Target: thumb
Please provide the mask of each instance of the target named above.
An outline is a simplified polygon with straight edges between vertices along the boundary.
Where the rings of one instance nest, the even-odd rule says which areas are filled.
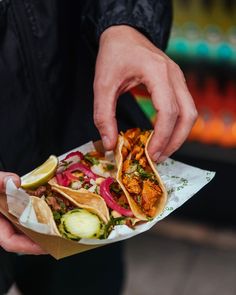
[[[109,90],[109,87],[102,87],[99,85],[94,86],[94,122],[101,136],[105,150],[110,150],[114,149],[116,144],[118,134],[116,116],[116,106],[117,100],[116,93],[112,87]]]
[[[0,172],[0,193],[5,193],[5,189],[7,180],[8,180],[10,177],[18,188],[20,185],[20,177],[17,175],[13,173],[7,172]]]

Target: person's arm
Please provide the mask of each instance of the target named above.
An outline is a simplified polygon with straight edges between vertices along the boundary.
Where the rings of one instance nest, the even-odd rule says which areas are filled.
[[[32,254],[38,255],[39,254],[45,254],[45,252],[36,244],[25,235],[17,231],[9,221],[0,213],[0,247],[9,252]],[[4,172],[0,172],[0,194],[5,192],[5,185],[8,178],[11,177],[16,185],[19,186],[20,184],[20,179],[16,174]]]
[[[97,58],[94,86],[94,121],[101,135],[106,149],[114,149],[117,138],[117,127],[115,115],[117,97],[124,92],[141,83],[146,86],[151,96],[153,104],[158,113],[157,120],[154,127],[154,135],[149,146],[149,151],[154,161],[162,161],[180,147],[189,133],[198,115],[192,98],[187,88],[183,74],[179,67],[163,53],[169,33],[171,21],[171,8],[170,1],[164,0],[107,1],[99,0],[96,4],[98,9],[93,22],[98,26],[96,32],[99,39],[99,50]]]

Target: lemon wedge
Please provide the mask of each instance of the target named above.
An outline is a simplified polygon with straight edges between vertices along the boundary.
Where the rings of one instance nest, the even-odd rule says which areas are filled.
[[[25,189],[32,189],[37,187],[45,183],[50,179],[52,178],[57,167],[58,163],[58,159],[55,155],[51,155],[44,163],[29,173],[25,175],[21,178],[21,187]]]

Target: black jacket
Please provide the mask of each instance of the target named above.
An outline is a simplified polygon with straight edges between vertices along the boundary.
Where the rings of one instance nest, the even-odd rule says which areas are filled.
[[[0,170],[13,171],[22,174],[30,170],[42,162],[51,154],[60,154],[89,140],[98,138],[98,134],[93,123],[93,86],[94,69],[100,34],[108,27],[114,25],[125,24],[135,27],[147,36],[160,48],[165,49],[169,32],[171,19],[171,8],[169,0],[78,0],[74,1],[58,0],[1,0],[0,6]],[[15,269],[13,268],[15,256],[0,250],[0,293],[5,292],[14,279],[24,294],[63,294],[68,293],[94,294],[102,288],[104,294],[120,294],[122,274],[121,246],[117,244],[110,247],[101,248],[57,262],[46,256],[33,257],[29,256],[18,256]],[[150,128],[150,124],[138,107],[130,95],[126,94],[119,101],[117,112],[119,127],[123,129],[134,126]],[[68,280],[73,282],[78,280],[79,284],[68,284]],[[39,276],[41,284],[37,284]]]
[[[85,0],[78,1],[48,0],[1,0],[0,5],[0,125],[1,130],[0,145],[0,168],[19,173],[24,173],[47,158],[50,153],[58,154],[77,146],[89,140],[98,138],[98,134],[92,120],[93,92],[92,88],[94,73],[94,68],[100,34],[108,27],[113,25],[126,24],[138,29],[160,48],[165,49],[171,22],[171,3],[167,0]],[[117,110],[120,128],[125,128],[139,124],[143,127],[149,127],[149,123],[130,96],[126,95],[126,99],[121,99]]]

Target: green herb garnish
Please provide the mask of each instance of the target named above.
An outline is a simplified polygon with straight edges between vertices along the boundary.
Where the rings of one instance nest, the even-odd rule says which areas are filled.
[[[104,226],[104,230],[103,235],[98,238],[102,239],[106,239],[107,238],[114,227],[116,225],[120,225],[125,224],[125,217],[121,217],[115,218],[111,216],[110,221]]]
[[[144,170],[141,166],[142,165],[138,165],[137,170],[137,171],[143,180],[144,179],[151,179],[153,177],[153,173],[150,173]]]
[[[59,221],[61,217],[61,214],[59,212],[55,211],[53,211],[53,214],[54,220]]]
[[[109,171],[113,170],[115,167],[113,164],[107,164],[106,166],[106,170]]]
[[[99,164],[99,160],[97,158],[93,157],[88,154],[85,154],[84,158],[86,158],[84,159],[88,161],[93,165],[98,165]]]
[[[120,186],[117,182],[113,182],[110,186],[110,189],[114,192],[118,194],[121,193],[122,190]]]
[[[138,204],[141,205],[142,203],[142,196],[141,195],[137,195],[136,198]]]

